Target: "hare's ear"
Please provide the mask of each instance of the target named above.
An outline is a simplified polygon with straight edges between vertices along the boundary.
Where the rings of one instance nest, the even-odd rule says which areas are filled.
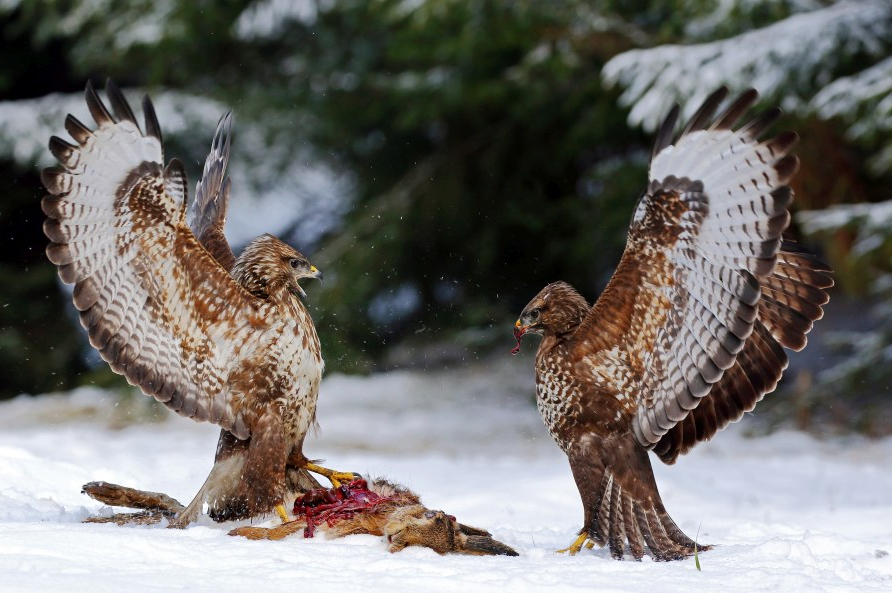
[[[460,553],[475,555],[494,555],[517,556],[519,554],[512,548],[488,536],[476,535],[469,535],[456,542],[456,551]]]
[[[479,528],[459,523],[457,523],[458,530],[462,533],[469,536],[491,536],[491,533],[484,529]]]

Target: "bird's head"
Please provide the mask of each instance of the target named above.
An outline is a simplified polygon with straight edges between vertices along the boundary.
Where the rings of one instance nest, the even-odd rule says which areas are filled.
[[[293,295],[306,297],[306,294],[299,284],[299,280],[306,278],[314,278],[321,281],[323,276],[321,271],[314,266],[298,251],[272,235],[264,234],[251,242],[240,255],[233,270],[233,275],[239,283],[255,296],[266,298],[284,291]]]
[[[589,309],[587,301],[571,286],[563,282],[555,282],[542,289],[524,308],[514,327],[514,336],[517,341],[515,348],[511,351],[513,355],[519,351],[522,339],[527,334],[531,333],[547,336],[551,335],[555,336],[567,334],[575,330],[582,321]]]

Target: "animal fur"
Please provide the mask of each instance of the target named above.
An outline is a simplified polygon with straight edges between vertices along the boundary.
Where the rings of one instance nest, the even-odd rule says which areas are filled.
[[[398,484],[379,478],[369,482],[369,490],[382,497],[383,501],[364,512],[359,512],[331,524],[323,521],[316,526],[316,531],[323,533],[327,538],[337,538],[355,534],[367,534],[385,537],[390,552],[398,552],[409,546],[419,546],[431,548],[439,554],[454,553],[474,555],[497,555],[516,556],[517,552],[510,547],[494,539],[488,531],[459,523],[454,517],[439,510],[432,510],[425,507],[416,493]],[[109,517],[89,517],[85,522],[147,525],[174,520],[185,508],[181,503],[166,494],[139,490],[105,482],[91,482],[83,486],[83,492],[109,506],[141,509],[134,513],[116,513]],[[273,527],[243,526],[233,529],[229,534],[255,540],[280,540],[295,534],[303,534],[308,525],[305,518],[297,518],[293,521]]]

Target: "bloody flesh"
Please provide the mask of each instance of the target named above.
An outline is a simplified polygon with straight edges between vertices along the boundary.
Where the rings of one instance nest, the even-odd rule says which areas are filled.
[[[326,489],[322,488],[311,490],[295,500],[293,511],[296,518],[304,518],[307,524],[303,534],[306,539],[314,536],[315,527],[325,522],[330,527],[341,520],[352,518],[356,514],[370,511],[380,504],[389,501],[393,497],[385,497],[369,490],[365,479],[356,479],[337,488]]]
[[[516,340],[516,344],[514,348],[510,351],[512,355],[516,355],[519,351],[521,347],[522,338],[525,332],[525,328],[521,326],[516,326],[514,329],[514,336]]]

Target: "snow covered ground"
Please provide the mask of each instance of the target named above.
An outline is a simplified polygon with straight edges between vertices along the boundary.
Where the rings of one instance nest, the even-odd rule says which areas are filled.
[[[357,535],[338,540],[290,538],[279,542],[242,540],[225,535],[228,528],[206,523],[180,532],[161,528],[80,524],[86,516],[109,511],[80,493],[82,483],[99,479],[165,492],[186,503],[209,471],[217,435],[215,428],[164,414],[154,422],[131,423],[131,414],[146,415],[148,397],[129,402],[95,389],[36,399],[20,398],[0,405],[0,591],[245,591],[317,591],[346,588],[351,591],[658,591],[892,591],[892,440],[870,441],[854,438],[819,441],[792,431],[748,440],[738,425],[670,467],[654,466],[665,503],[683,530],[717,547],[701,555],[701,573],[692,560],[673,563],[613,561],[605,550],[587,551],[573,558],[553,553],[568,544],[580,526],[582,511],[565,459],[549,439],[532,403],[531,360],[519,358],[454,371],[393,373],[365,378],[330,376],[324,381],[319,413],[322,431],[307,441],[306,453],[339,468],[386,476],[413,488],[429,507],[443,509],[469,524],[484,527],[520,552],[519,558],[438,556],[432,550],[411,548],[392,556],[378,537]]]

